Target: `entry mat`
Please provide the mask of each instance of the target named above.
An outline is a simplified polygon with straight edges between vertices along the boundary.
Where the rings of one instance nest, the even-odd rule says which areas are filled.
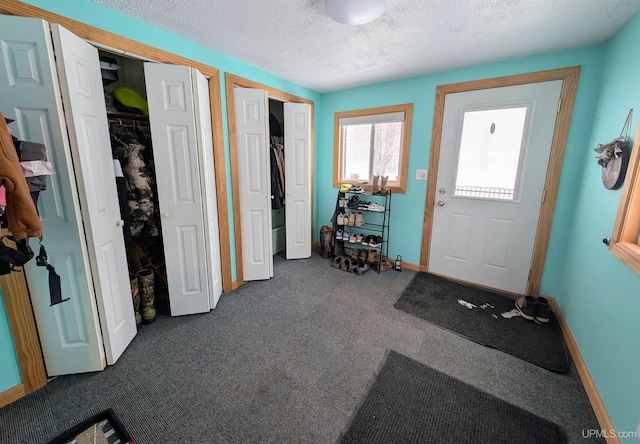
[[[400,354],[390,350],[376,377],[342,435],[339,442],[344,444],[361,443],[430,443],[449,444],[472,443],[533,443],[558,444],[567,442],[566,434],[560,426]]]
[[[108,409],[89,418],[65,432],[48,443],[50,444],[134,444],[131,437],[122,423],[116,416],[112,409]]]
[[[394,307],[458,334],[480,344],[494,348],[549,370],[561,373],[568,373],[570,366],[569,357],[557,318],[552,313],[548,323],[542,324],[522,318],[515,307],[515,297],[467,285],[427,273],[418,272],[404,290]]]

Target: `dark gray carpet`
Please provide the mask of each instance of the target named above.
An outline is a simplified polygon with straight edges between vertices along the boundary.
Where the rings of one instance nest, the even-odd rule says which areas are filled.
[[[477,343],[492,347],[552,371],[563,373],[569,372],[569,357],[557,319],[552,313],[549,323],[541,324],[517,316],[508,318],[501,315],[515,309],[515,297],[467,285],[430,274],[419,272],[415,276],[394,305],[396,308],[459,334]],[[458,301],[473,304],[471,309]]]
[[[490,443],[494,444],[533,443],[558,444],[566,443],[565,433],[558,425],[526,411],[394,351],[390,351],[379,373],[341,440],[341,444],[398,443],[431,443],[448,444],[471,443]]]
[[[44,443],[93,414],[111,407],[138,444],[195,443],[335,443],[367,390],[367,386],[383,360],[387,349],[392,349],[565,427],[571,444],[596,443],[582,438],[582,429],[597,429],[598,425],[574,366],[567,375],[552,373],[511,356],[477,344],[393,308],[393,304],[416,273],[388,271],[380,274],[371,272],[358,276],[331,268],[330,261],[315,254],[310,259],[290,261],[275,256],[273,280],[246,283],[230,294],[223,295],[216,309],[206,314],[171,318],[160,316],[155,323],[143,327],[118,362],[102,372],[58,377],[33,394],[0,409],[0,443],[5,444]]]

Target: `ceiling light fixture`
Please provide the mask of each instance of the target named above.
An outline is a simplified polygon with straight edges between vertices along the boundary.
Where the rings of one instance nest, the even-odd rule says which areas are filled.
[[[376,19],[382,15],[386,9],[387,5],[387,0],[326,0],[326,12],[329,17],[338,22],[350,25],[358,25],[368,23]]]

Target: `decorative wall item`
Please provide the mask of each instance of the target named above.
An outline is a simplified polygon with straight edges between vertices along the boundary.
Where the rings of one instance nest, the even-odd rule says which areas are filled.
[[[629,153],[630,126],[633,109],[630,109],[626,120],[619,137],[612,140],[604,144],[598,144],[594,151],[599,154],[596,158],[598,163],[602,168],[601,175],[603,183],[606,188],[611,190],[619,188],[623,182],[628,163]]]

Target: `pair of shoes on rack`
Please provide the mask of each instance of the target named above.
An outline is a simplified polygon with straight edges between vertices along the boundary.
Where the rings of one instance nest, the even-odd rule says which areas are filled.
[[[376,248],[380,247],[382,243],[382,238],[381,236],[373,235],[369,235],[365,237],[364,237],[361,243],[365,246],[368,246]]]
[[[339,213],[337,216],[336,221],[337,225],[345,225],[344,220],[344,218],[346,215],[342,213]]]
[[[389,192],[388,183],[388,176],[375,175],[373,178],[372,194],[377,195],[384,195]]]
[[[522,317],[528,320],[534,320],[540,323],[548,323],[550,318],[551,309],[548,301],[545,297],[522,296],[515,301],[515,305]]]
[[[359,193],[364,193],[364,189],[361,186],[357,185],[352,185],[349,191],[351,193],[356,193],[361,194]]]

